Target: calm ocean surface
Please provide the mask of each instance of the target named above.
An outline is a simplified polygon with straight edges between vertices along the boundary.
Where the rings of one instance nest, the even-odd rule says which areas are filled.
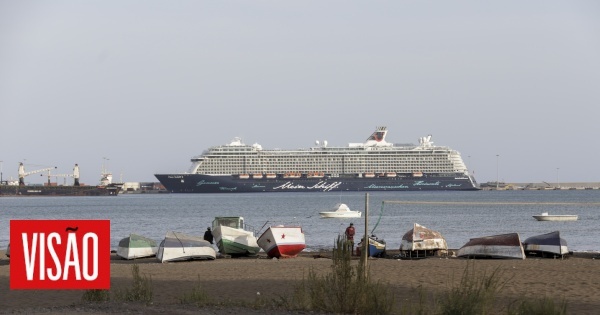
[[[248,224],[258,231],[267,221],[271,224],[300,224],[305,232],[307,251],[332,248],[334,241],[350,222],[354,223],[358,234],[364,234],[364,218],[348,219],[320,219],[318,212],[331,209],[338,202],[346,203],[351,209],[365,211],[365,192],[329,192],[325,193],[269,193],[247,194],[170,194],[122,195],[115,197],[0,197],[0,248],[5,249],[9,241],[9,221],[15,219],[111,219],[111,246],[115,250],[120,239],[134,233],[161,241],[167,231],[175,231],[201,236],[216,216],[243,216]],[[412,228],[414,222],[442,233],[451,248],[459,248],[471,238],[499,234],[518,232],[523,240],[528,237],[558,230],[572,251],[599,251],[600,190],[543,191],[487,191],[463,192],[369,192],[369,231],[380,221],[373,234],[386,240],[388,249],[398,249],[404,233]],[[579,214],[579,220],[572,222],[538,222],[532,216],[544,212],[555,214]],[[429,203],[399,204],[385,203],[381,213],[383,200],[388,201],[404,201],[443,202],[434,204]]]

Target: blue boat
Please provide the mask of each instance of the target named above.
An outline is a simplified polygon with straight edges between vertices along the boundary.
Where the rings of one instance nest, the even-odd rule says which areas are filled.
[[[368,253],[370,257],[385,257],[386,251],[386,245],[385,240],[381,239],[378,239],[375,235],[371,235],[369,238],[369,244]],[[361,252],[363,245],[362,239],[361,241],[357,246],[357,254],[361,256]]]

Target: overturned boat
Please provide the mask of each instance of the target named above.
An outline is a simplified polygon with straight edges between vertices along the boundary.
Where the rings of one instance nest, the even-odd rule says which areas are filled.
[[[565,255],[569,254],[566,240],[560,237],[560,232],[558,231],[548,233],[530,237],[523,242],[524,246],[525,253],[530,256],[547,257],[561,257],[561,258]]]
[[[518,233],[509,233],[500,235],[488,236],[470,239],[468,242],[459,249],[457,255],[458,257],[473,258],[490,258],[513,259],[525,259],[525,253]]]
[[[429,229],[415,222],[413,228],[404,234],[401,241],[400,249],[401,256],[406,257],[417,257],[436,256],[446,255],[448,249],[446,240],[439,232]]]
[[[140,258],[151,257],[155,256],[158,250],[157,242],[153,240],[140,235],[134,234],[130,234],[129,236],[120,240],[116,254],[120,257],[126,259],[135,259]]]
[[[268,257],[285,258],[296,257],[306,246],[304,232],[300,226],[291,226],[277,225],[275,226],[271,226],[265,230],[257,240],[258,245],[267,253]]]
[[[166,235],[163,241],[160,243],[156,257],[161,262],[167,262],[193,260],[212,260],[216,259],[216,252],[210,243],[201,237],[188,235],[182,233],[169,231]]]

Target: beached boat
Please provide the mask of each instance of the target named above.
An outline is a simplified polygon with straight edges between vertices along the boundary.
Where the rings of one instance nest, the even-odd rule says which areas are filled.
[[[378,239],[375,235],[371,235],[369,238],[369,250],[368,255],[371,257],[385,257],[386,251],[386,245],[385,240],[381,239]],[[356,248],[357,252],[357,255],[361,256],[361,251],[363,247],[363,241],[361,238],[361,242],[358,243]]]
[[[536,220],[541,221],[575,221],[578,219],[578,215],[552,215],[548,214],[548,212],[541,213],[543,214],[533,216]]]
[[[470,239],[468,242],[459,249],[457,255],[458,257],[473,258],[496,258],[519,259],[525,259],[525,253],[518,233],[509,233],[500,235],[488,236]]]
[[[253,231],[247,229],[247,227],[244,223],[244,217],[216,217],[213,221],[212,225],[214,238],[221,254],[228,255],[256,255],[261,250],[257,243],[257,239]]]
[[[525,252],[528,255],[532,255],[544,257],[554,257],[559,256],[561,257],[569,253],[566,240],[560,237],[560,231],[555,231],[546,234],[538,235],[527,238],[523,243]]]
[[[356,211],[350,210],[350,209],[346,204],[342,203],[337,203],[331,210],[327,211],[320,212],[320,216],[323,218],[356,218],[361,217],[361,211]]]
[[[304,232],[300,226],[290,226],[278,225],[276,226],[271,226],[265,230],[258,239],[257,242],[260,248],[262,248],[269,257],[285,258],[292,257],[296,257],[306,246]]]
[[[158,250],[158,246],[156,241],[136,234],[130,234],[129,236],[124,238],[120,240],[116,254],[116,255],[125,259],[134,259],[139,258],[150,257],[155,256]]]
[[[414,223],[413,228],[408,231],[403,235],[399,249],[402,255],[406,257],[421,257],[447,254],[447,242],[441,233],[427,228],[417,223]]]
[[[156,257],[160,262],[167,262],[193,260],[212,260],[216,259],[216,252],[210,243],[201,237],[188,235],[182,233],[169,231],[166,235],[163,241],[160,243]]]

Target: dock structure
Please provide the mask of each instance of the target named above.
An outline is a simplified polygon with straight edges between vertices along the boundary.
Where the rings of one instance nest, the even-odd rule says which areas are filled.
[[[600,189],[600,182],[576,182],[552,183],[545,182],[535,183],[509,183],[501,182],[497,184],[494,182],[488,182],[480,184],[481,190],[595,190]]]

